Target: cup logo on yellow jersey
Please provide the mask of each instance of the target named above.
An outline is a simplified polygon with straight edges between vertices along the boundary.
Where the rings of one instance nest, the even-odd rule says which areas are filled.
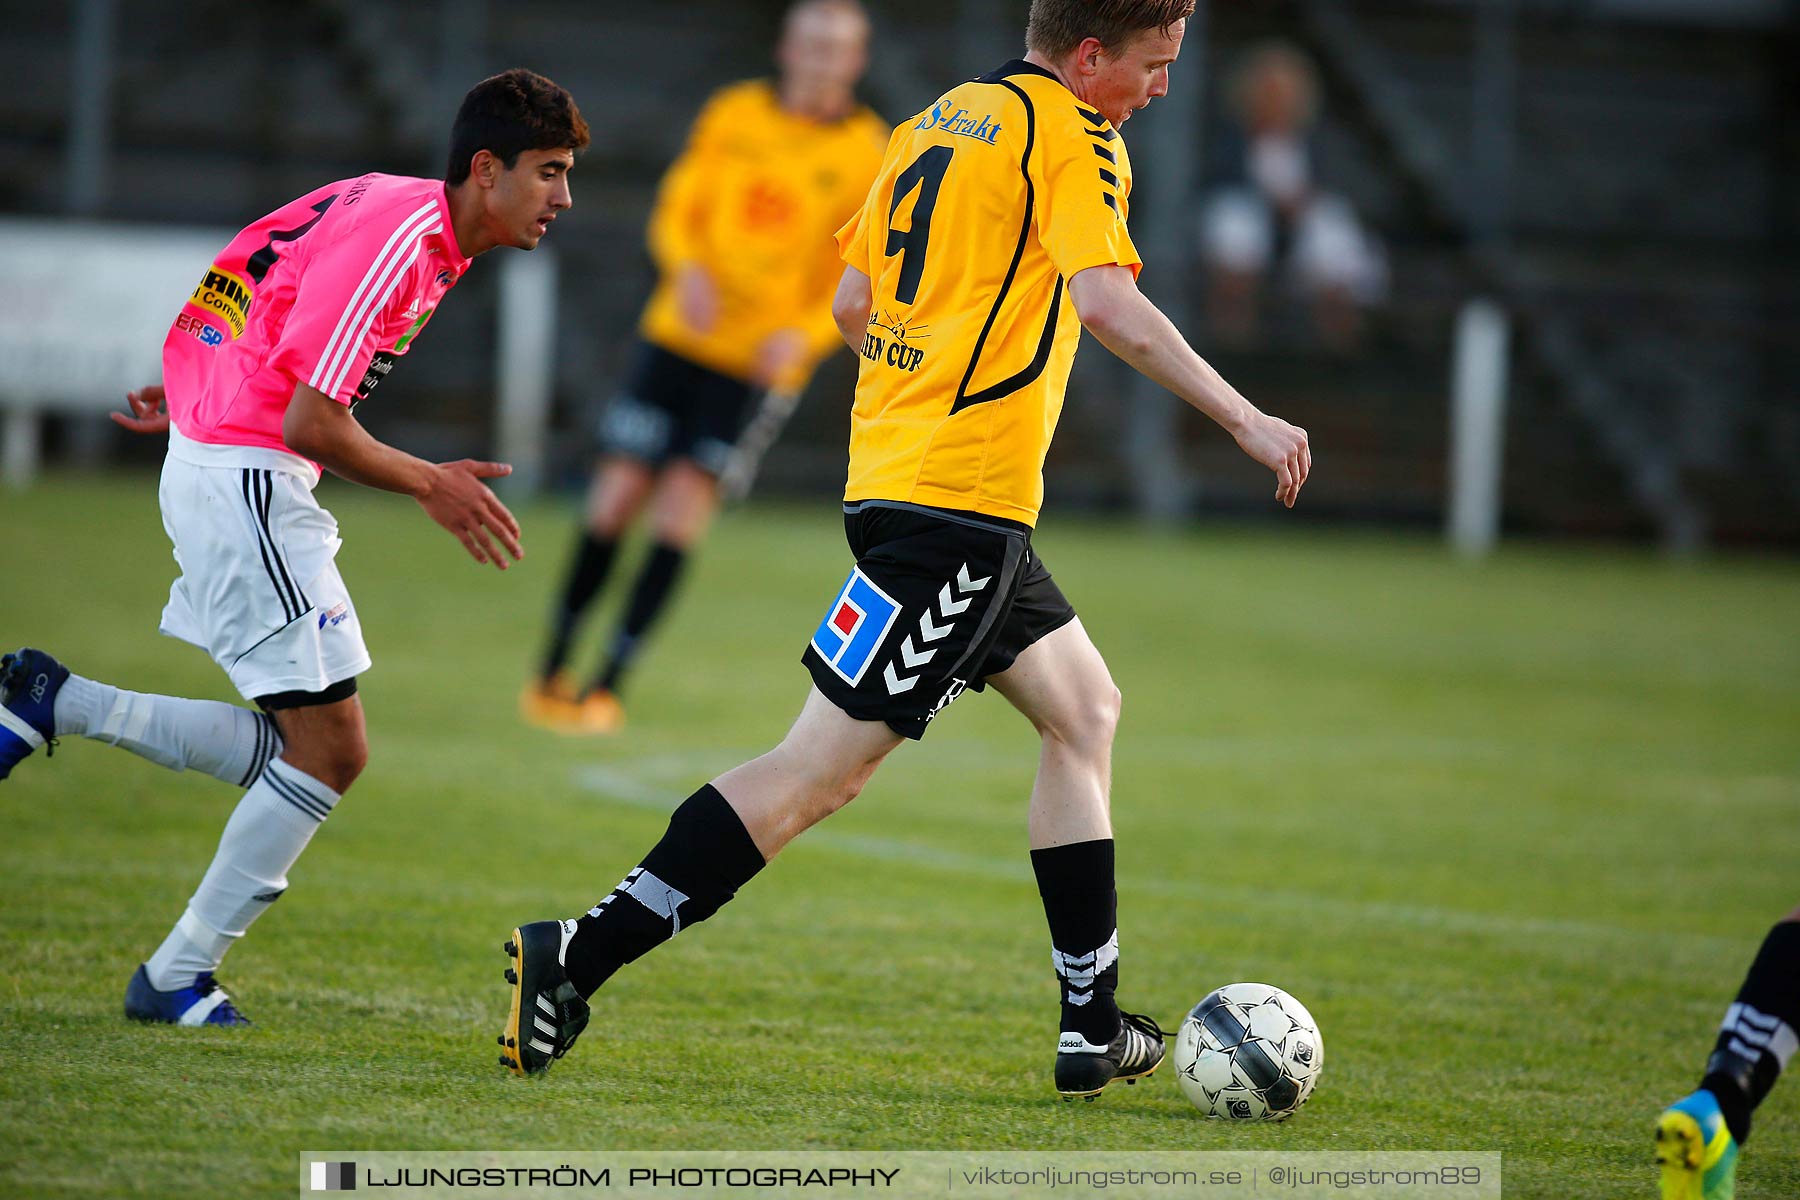
[[[908,323],[904,318],[892,316],[879,310],[870,317],[861,354],[866,360],[911,373],[918,369],[926,355],[926,350],[912,343],[929,339],[928,325]]]
[[[972,138],[993,145],[1003,126],[993,121],[992,114],[984,114],[975,118],[967,108],[955,107],[940,101],[930,112],[922,115],[914,126],[916,131],[935,130],[953,135]]]

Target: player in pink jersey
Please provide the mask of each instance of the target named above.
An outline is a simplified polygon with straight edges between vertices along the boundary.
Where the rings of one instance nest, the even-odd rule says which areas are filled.
[[[471,263],[457,243],[447,186],[436,180],[373,174],[320,187],[245,228],[218,256],[190,297],[164,343],[163,364],[170,419],[184,441],[223,447],[252,447],[288,452],[282,425],[298,382],[338,403],[355,406],[405,352],[440,300]],[[233,456],[201,452],[208,461]]]
[[[161,631],[203,647],[256,708],[125,691],[74,674],[40,649],[0,657],[0,780],[34,749],[69,734],[118,745],[177,771],[192,767],[247,790],[225,827],[215,858],[170,935],[132,977],[124,997],[127,1017],[185,1025],[247,1025],[213,976],[227,949],[287,888],[287,872],[366,763],[368,744],[355,680],[370,664],[353,602],[335,565],[337,523],[312,497],[322,468],[363,485],[410,495],[478,561],[502,568],[522,556],[517,522],[481,480],[509,473],[504,463],[425,461],[373,439],[352,412],[403,355],[474,258],[498,245],[532,249],[571,201],[567,175],[589,132],[569,93],[542,76],[518,69],[483,80],[467,94],[457,116],[444,181],[373,174],[321,187],[243,229],[208,267],[165,339],[163,384],[131,393],[123,426],[170,439],[160,487],[161,512],[181,571],[162,615]]]

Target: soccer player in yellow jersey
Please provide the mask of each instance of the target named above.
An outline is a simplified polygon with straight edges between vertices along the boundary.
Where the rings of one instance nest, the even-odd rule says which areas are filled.
[[[641,347],[634,377],[606,411],[600,430],[602,455],[539,673],[520,701],[525,719],[567,732],[612,732],[624,722],[618,691],[647,631],[668,603],[687,556],[704,533],[718,504],[719,486],[756,400],[767,391],[769,406],[790,406],[821,359],[842,345],[830,310],[841,267],[830,234],[860,205],[880,164],[887,126],[853,96],[866,61],[869,20],[854,0],[801,0],[788,13],[777,53],[779,78],[727,86],[709,100],[659,190],[648,238],[660,277],[640,322]],[[652,545],[636,579],[604,665],[582,694],[564,669],[579,622],[605,585],[622,536],[647,507]]]
[[[1043,740],[1027,817],[1032,860],[1049,924],[1062,1010],[1053,1082],[1062,1097],[1095,1096],[1112,1081],[1148,1075],[1163,1059],[1163,1037],[1154,1020],[1120,1012],[1114,998],[1119,956],[1109,802],[1110,752],[1121,698],[1100,655],[1029,542],[1042,497],[1041,470],[1082,326],[1137,369],[1214,419],[1276,477],[1276,500],[1291,508],[1311,468],[1306,432],[1257,410],[1207,366],[1135,285],[1140,261],[1127,230],[1132,170],[1119,132],[1132,112],[1165,93],[1193,0],[1032,0],[1025,57],[956,87],[895,130],[867,202],[837,235],[845,265],[833,309],[844,338],[864,355],[853,412],[845,524],[856,561],[804,652],[814,686],[792,730],[776,749],[713,780],[677,807],[665,836],[613,891],[580,919],[520,925],[507,944],[515,987],[501,1058],[513,1071],[540,1073],[563,1054],[588,1021],[587,999],[616,969],[715,911],[794,837],[853,799],[882,760],[965,690],[991,685],[1031,721]]]

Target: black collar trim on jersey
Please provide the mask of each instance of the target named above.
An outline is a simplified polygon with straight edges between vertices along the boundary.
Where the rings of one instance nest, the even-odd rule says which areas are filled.
[[[1022,74],[1033,74],[1052,79],[1061,84],[1061,80],[1051,71],[1022,59],[1015,59],[978,78],[973,82],[986,83],[998,83],[1012,76]],[[1088,131],[1094,136],[1110,141],[1115,136],[1106,117],[1092,108],[1077,101],[1076,110],[1088,123],[1097,126],[1096,130]]]
[[[995,83],[1012,76],[1022,74],[1035,74],[1061,82],[1054,73],[1040,66],[1021,59],[1014,59],[977,78],[974,82],[987,83]]]

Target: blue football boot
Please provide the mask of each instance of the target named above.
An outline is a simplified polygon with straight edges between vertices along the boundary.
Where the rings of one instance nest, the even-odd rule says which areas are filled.
[[[46,652],[23,647],[17,652],[0,656],[0,780],[6,779],[14,766],[43,745],[50,754],[55,744],[54,706],[56,695],[70,674],[68,670]]]
[[[229,1026],[248,1026],[251,1021],[239,1012],[210,972],[200,974],[193,985],[164,992],[151,987],[145,966],[140,965],[130,980],[125,996],[125,1015],[132,1020],[192,1027],[206,1025]]]
[[[1735,1189],[1735,1171],[1739,1150],[1712,1092],[1702,1088],[1675,1102],[1658,1119],[1655,1134],[1655,1160],[1662,1168],[1661,1189],[1663,1200],[1733,1200]]]

